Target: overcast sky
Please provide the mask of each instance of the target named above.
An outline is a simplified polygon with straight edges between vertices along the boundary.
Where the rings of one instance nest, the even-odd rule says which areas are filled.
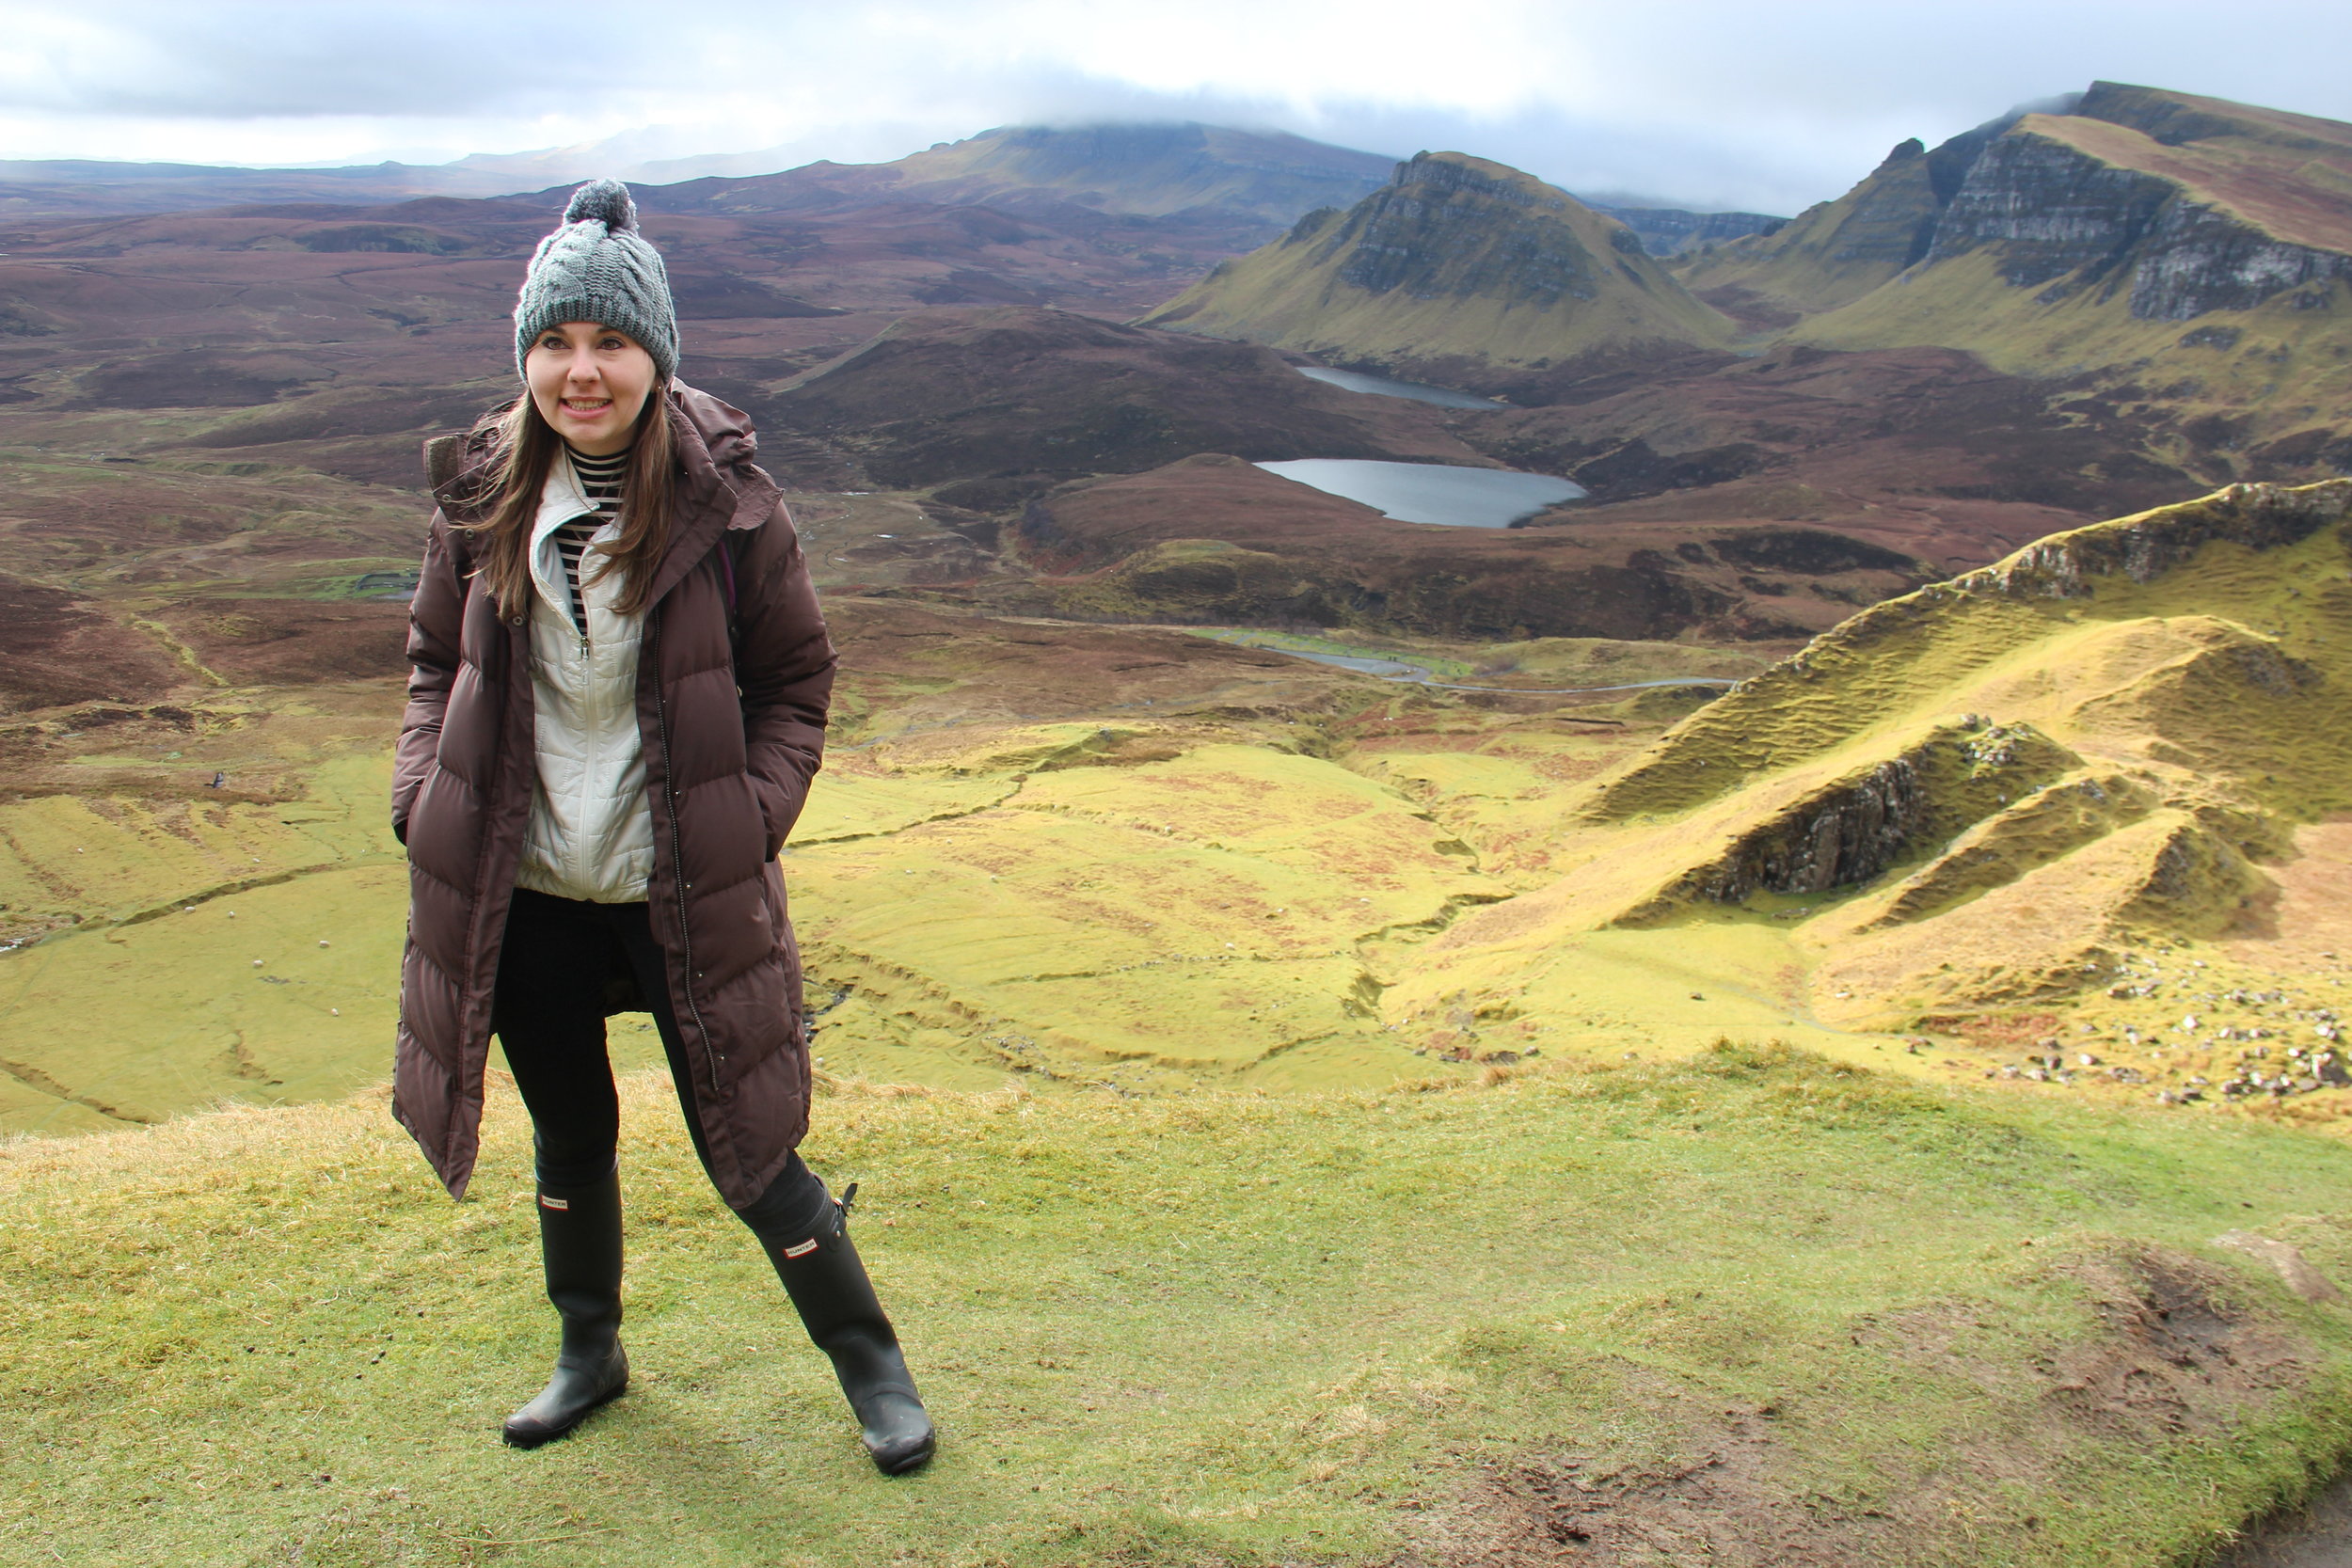
[[[2079,89],[2095,78],[2144,83],[2352,121],[2352,3],[1972,1],[1963,4],[1620,0],[770,0],[770,4],[399,0],[0,2],[0,155],[267,164],[423,161],[586,143],[635,131],[643,157],[787,147],[786,162],[880,160],[1008,122],[1193,119],[1281,129],[1388,154],[1448,148],[1493,157],[1584,193],[1638,192],[1694,204],[1787,213],[1844,189],[1905,135],[1934,142],[2023,102]]]

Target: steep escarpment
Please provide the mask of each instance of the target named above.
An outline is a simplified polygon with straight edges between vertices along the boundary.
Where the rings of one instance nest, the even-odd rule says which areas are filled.
[[[1693,261],[1682,279],[1700,297],[1755,331],[1788,325],[1802,315],[1835,308],[1869,293],[1918,260],[1931,242],[1940,207],[1933,193],[1926,150],[1915,137],[1899,144],[1870,174],[1837,200],[1815,205],[1775,232],[1740,238]]]
[[[2223,173],[2217,161],[2185,155],[2132,128],[2071,118],[2032,116],[1987,148],[1939,218],[1924,261],[1931,266],[1992,245],[2003,281],[2030,291],[2064,279],[2042,303],[2095,288],[2103,299],[2122,296],[2132,318],[2178,322],[2216,310],[2250,310],[2280,291],[2352,276],[2352,228],[2312,215],[2274,211],[2257,195],[2240,207],[2227,180],[2209,185],[2201,176]]]
[[[1451,152],[1421,154],[1399,166],[1391,182],[1348,210],[1311,213],[1280,240],[1216,268],[1204,281],[1143,318],[1148,325],[1247,339],[1453,384],[1504,390],[1574,367],[1718,348],[1728,339],[1729,323],[1688,294],[1647,253],[1633,231],[1530,176],[1486,160]]]
[[[1845,197],[1806,213],[1778,234],[1724,245],[1686,267],[1685,282],[1755,332],[1841,350],[1946,346],[1974,353],[1998,371],[2042,380],[2095,419],[2121,415],[2157,427],[2148,454],[2212,480],[2314,478],[2346,470],[2352,392],[2338,368],[2352,344],[2352,126],[2146,87],[2102,83],[2059,111],[2015,114],[1930,151],[1908,142]]]
[[[1695,293],[1754,330],[1772,330],[1806,314],[1835,309],[1872,292],[1924,258],[1934,245],[1943,213],[1985,149],[2024,117],[2022,108],[1949,139],[1931,151],[1915,137],[1896,145],[1877,167],[1842,197],[1812,207],[1785,226],[1744,236],[1697,257],[1681,275]]]
[[[2002,117],[1928,151],[1916,139],[1903,143],[1842,198],[1813,208],[1779,232],[1739,242],[1693,263],[1684,278],[1704,295],[1721,290],[1726,302],[1816,312],[1853,303],[1913,266],[1932,266],[1993,245],[2001,280],[2025,291],[2067,279],[2058,298],[2095,284],[2142,320],[2181,320],[2216,310],[2249,309],[2279,291],[2345,277],[2352,228],[2344,201],[2352,175],[2352,126],[2143,87],[2100,83],[2076,100]]]

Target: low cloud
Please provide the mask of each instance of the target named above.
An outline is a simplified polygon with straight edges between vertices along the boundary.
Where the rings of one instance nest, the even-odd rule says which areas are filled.
[[[775,147],[849,161],[884,158],[1004,122],[1193,119],[1273,127],[1394,154],[1444,146],[1500,159],[1581,191],[1631,191],[1695,204],[1786,212],[1837,193],[1905,135],[1939,140],[2021,102],[2109,79],[2138,81],[2336,118],[2352,118],[2352,81],[2342,70],[2352,24],[2342,5],[2239,5],[2221,28],[2207,3],[2038,4],[1988,0],[1960,9],[1851,4],[1623,6],[1575,0],[866,0],[649,8],[640,0],[453,5],[436,0],[163,5],[148,0],[87,0],[70,11],[0,0],[11,47],[0,60],[0,136],[20,155],[302,163],[419,159],[589,143],[637,131],[646,157]]]

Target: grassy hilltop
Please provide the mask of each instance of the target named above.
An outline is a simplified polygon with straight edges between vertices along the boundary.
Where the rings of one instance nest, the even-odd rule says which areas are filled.
[[[483,1179],[462,1207],[442,1198],[373,1093],[345,1103],[223,1113],[139,1131],[0,1148],[0,1275],[15,1308],[0,1360],[0,1485],[11,1498],[0,1556],[83,1563],[1443,1564],[1561,1562],[2185,1564],[2246,1517],[2305,1490],[2351,1442],[2352,1322],[2217,1238],[2259,1229],[2340,1277],[2352,1271],[2352,1152],[2305,1132],[1917,1086],[1777,1050],[1722,1046],[1682,1065],[1492,1069],[1483,1084],[1405,1083],[1382,1092],[1137,1098],[838,1091],[821,1101],[811,1156],[836,1180],[861,1179],[862,1237],[946,1437],[940,1461],[916,1479],[878,1481],[755,1250],[706,1192],[658,1073],[626,1080],[634,1391],[569,1442],[525,1456],[500,1448],[494,1424],[539,1372],[548,1333],[531,1242],[526,1132],[511,1092],[493,1091]]]

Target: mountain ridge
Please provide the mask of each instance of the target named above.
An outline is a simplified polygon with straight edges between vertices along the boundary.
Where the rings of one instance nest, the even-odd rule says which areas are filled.
[[[1696,295],[1740,318],[1753,334],[1842,350],[1934,346],[1970,351],[1996,369],[2051,384],[2059,395],[2090,395],[2163,428],[2154,451],[2212,478],[2313,479],[2347,468],[2334,452],[2352,425],[2352,385],[2336,368],[2352,341],[2352,126],[2157,88],[2098,82],[2065,112],[2007,116],[1930,152],[1907,142],[1848,193],[1804,214],[1777,234],[1732,241],[1683,264],[1679,275]]]

